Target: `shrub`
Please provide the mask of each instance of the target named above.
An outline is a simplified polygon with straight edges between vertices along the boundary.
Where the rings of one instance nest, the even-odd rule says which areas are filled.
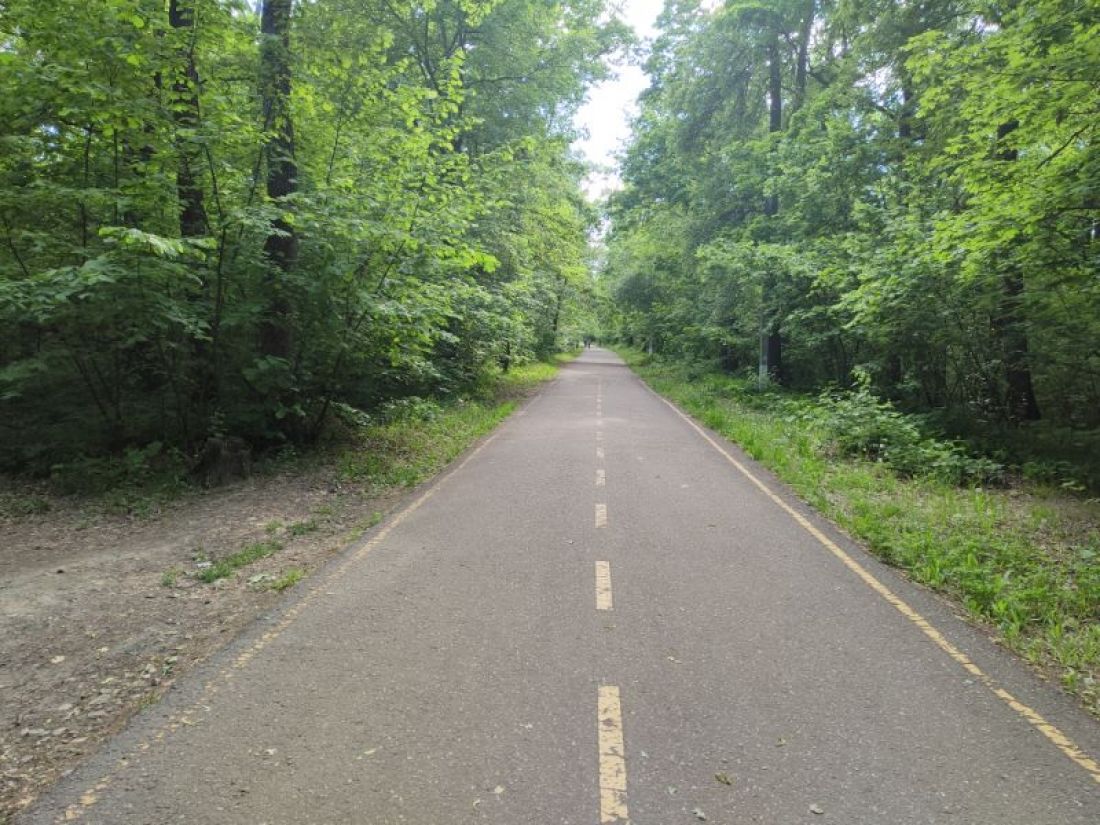
[[[937,439],[924,434],[914,417],[899,412],[887,401],[878,398],[864,388],[850,393],[823,395],[820,400],[823,423],[829,436],[842,454],[857,456],[880,462],[906,477],[929,476],[956,484],[985,483],[1002,483],[1005,468],[993,459],[971,456],[958,444]]]

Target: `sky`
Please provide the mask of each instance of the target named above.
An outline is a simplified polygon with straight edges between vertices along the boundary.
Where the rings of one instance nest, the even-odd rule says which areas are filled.
[[[605,170],[591,173],[585,181],[585,189],[590,198],[596,199],[621,186],[615,153],[624,146],[630,132],[630,121],[636,112],[636,101],[639,94],[648,87],[648,79],[640,66],[615,65],[615,77],[594,86],[575,118],[576,125],[587,133],[587,137],[575,141],[573,145],[586,159]],[[655,32],[654,25],[663,5],[663,0],[619,0],[620,17],[644,39],[652,38]]]

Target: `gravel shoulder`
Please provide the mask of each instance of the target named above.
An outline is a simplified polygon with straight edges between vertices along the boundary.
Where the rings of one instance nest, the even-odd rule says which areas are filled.
[[[134,520],[123,516],[91,515],[79,504],[61,499],[52,502],[48,513],[0,521],[0,787],[0,821],[28,805],[46,787],[66,773],[145,705],[156,701],[174,680],[226,644],[254,619],[283,597],[279,588],[319,566],[396,504],[402,491],[369,495],[367,489],[338,482],[332,469],[316,469],[306,473],[255,478],[232,487],[190,495],[149,518]],[[210,584],[195,577],[211,563],[258,542],[277,542],[280,550]]]

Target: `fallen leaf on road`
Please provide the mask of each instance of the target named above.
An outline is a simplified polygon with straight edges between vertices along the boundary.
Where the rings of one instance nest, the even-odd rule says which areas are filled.
[[[732,779],[725,773],[720,772],[715,774],[714,777],[719,783],[729,786],[731,786],[733,783]]]

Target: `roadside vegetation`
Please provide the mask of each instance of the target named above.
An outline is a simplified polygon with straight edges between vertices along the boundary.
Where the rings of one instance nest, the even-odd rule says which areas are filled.
[[[449,398],[406,397],[386,403],[374,415],[340,405],[324,439],[303,452],[289,446],[258,462],[250,472],[262,476],[331,466],[340,481],[357,483],[363,496],[379,495],[396,487],[413,486],[435,474],[458,454],[508,416],[520,400],[556,374],[558,365],[571,359],[576,353],[555,354],[550,361],[535,361],[510,368],[507,372],[489,371],[466,393]],[[208,490],[190,473],[184,457],[176,451],[166,453],[159,449],[129,449],[120,455],[83,458],[57,466],[47,479],[0,478],[0,520],[47,515],[60,501],[78,502],[90,521],[101,515],[142,519],[151,517],[174,502]],[[318,516],[288,524],[267,524],[268,534],[281,533],[292,539],[312,533],[322,528]]]
[[[123,489],[120,510],[153,510],[191,477],[212,487],[247,474],[255,461],[314,450],[362,414],[375,424],[477,394],[493,373],[551,356],[589,332],[595,321],[588,237],[598,214],[580,190],[586,168],[571,154],[572,118],[589,85],[610,73],[603,58],[626,49],[632,39],[604,0],[549,4],[520,0],[329,3],[221,0],[107,0],[101,2],[13,0],[0,7],[0,396],[0,471],[83,495]],[[26,495],[13,505],[33,514],[49,502]]]
[[[1005,644],[1056,678],[1068,690],[1078,695],[1093,714],[1100,714],[1100,498],[1088,496],[1079,483],[1062,479],[1057,467],[1002,464],[927,429],[919,417],[902,414],[864,390],[806,395],[773,388],[761,391],[754,379],[729,376],[711,366],[659,360],[637,351],[621,350],[628,363],[658,392],[670,398],[704,424],[731,439],[789,484],[800,496],[864,542],[882,559],[904,570],[914,580],[954,598],[974,618],[991,627]]]

